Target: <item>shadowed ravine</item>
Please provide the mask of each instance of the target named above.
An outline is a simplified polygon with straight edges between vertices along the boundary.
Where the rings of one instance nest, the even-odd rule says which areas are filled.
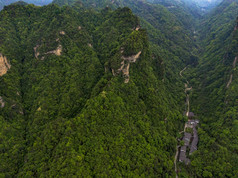
[[[191,122],[194,121],[190,119],[195,115],[191,112],[190,111],[190,102],[189,91],[193,90],[192,89],[192,86],[189,86],[189,82],[186,78],[184,85],[185,85],[185,89],[184,91],[186,96],[185,109],[185,114],[187,118],[188,116],[188,122],[185,123],[183,131],[180,132],[180,134],[182,133],[186,133],[186,128],[191,128]],[[178,172],[177,163],[177,159],[179,154],[179,150],[180,150],[182,146],[177,144],[176,148],[176,152],[174,162],[175,168],[176,178],[178,178]],[[187,66],[182,70],[181,70],[179,74],[182,77],[180,78],[185,78],[183,75],[183,72],[189,67]],[[186,159],[185,164],[189,164],[190,162],[191,161],[187,158],[184,159]],[[196,131],[196,124],[194,124],[193,128],[194,134]],[[187,138],[184,135],[183,140]],[[195,137],[197,137],[197,135],[192,136]],[[176,139],[179,141],[182,141],[178,139]],[[191,140],[187,142],[189,143]],[[187,146],[190,146],[188,145],[184,144]],[[186,155],[186,151],[185,149],[185,153]],[[181,154],[181,151],[180,152]]]

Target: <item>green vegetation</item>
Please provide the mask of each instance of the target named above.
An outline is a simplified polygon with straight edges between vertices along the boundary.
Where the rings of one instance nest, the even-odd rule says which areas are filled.
[[[40,7],[32,5],[23,6],[19,5],[10,5],[0,12],[1,26],[0,30],[1,40],[1,52],[11,62],[11,69],[1,77],[0,95],[6,103],[0,110],[1,119],[0,170],[2,177],[28,176],[33,177],[44,176],[48,177],[65,176],[69,177],[96,176],[119,176],[166,177],[175,175],[173,164],[174,152],[176,144],[175,135],[183,122],[182,107],[177,104],[178,98],[168,91],[163,81],[164,77],[164,68],[161,62],[161,57],[151,51],[145,29],[135,30],[140,26],[138,18],[134,16],[129,8],[120,8],[114,11],[107,8],[99,12],[91,10],[74,10],[68,7],[61,8],[55,5]],[[124,83],[125,77],[119,70],[123,58],[129,57],[138,53],[141,52],[137,61],[130,64],[129,73],[129,83]]]
[[[2,10],[4,6],[5,6],[9,5],[13,3],[17,3],[23,5],[25,5],[27,3],[38,5],[40,6],[45,5],[46,5],[52,2],[52,0],[0,0],[0,10]]]
[[[191,164],[178,163],[178,176],[183,177],[235,177],[238,173],[238,111],[237,99],[238,93],[237,67],[238,45],[238,1],[226,0],[203,18],[200,11],[195,5],[171,0],[167,1],[107,0],[54,0],[51,5],[40,7],[19,2],[6,7],[0,13],[0,65],[7,64],[2,62],[2,55],[6,58],[10,65],[6,74],[0,76],[0,177],[175,177],[174,160],[178,139],[187,119],[183,115],[185,104],[184,83],[188,80],[193,92],[189,92],[191,109],[200,121],[198,131],[199,137],[198,150],[189,156]],[[179,72],[188,66],[182,77]],[[181,140],[180,145],[185,144]]]
[[[237,90],[238,84],[236,66],[234,66],[235,58],[238,54],[238,31],[234,28],[238,25],[236,20],[238,13],[238,1],[225,1],[211,12],[202,22],[203,25],[200,32],[201,33],[200,40],[201,46],[204,46],[198,66],[190,71],[191,75],[191,84],[193,87],[192,101],[191,102],[192,109],[199,117],[201,124],[201,128],[198,129],[199,137],[199,149],[192,156],[191,166],[187,169],[186,167],[187,173],[181,173],[181,176],[189,175],[201,177],[236,177],[238,173],[238,153],[237,155],[238,147],[237,116],[238,110],[237,100],[238,94]],[[233,75],[232,82],[228,85],[231,75]]]
[[[191,133],[193,133],[193,129],[188,127],[187,127],[185,131],[185,132],[193,134]]]

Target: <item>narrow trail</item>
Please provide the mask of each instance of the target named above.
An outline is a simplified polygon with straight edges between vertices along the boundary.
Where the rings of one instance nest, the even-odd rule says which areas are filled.
[[[180,71],[180,76],[183,77],[182,73],[187,69],[187,65],[183,70]]]
[[[189,87],[189,83],[186,79],[186,83],[184,83],[185,87],[185,90],[184,91],[186,95],[186,101],[185,106],[187,106],[186,110],[185,110],[187,118],[189,116],[190,108],[190,102],[189,93],[188,93],[191,89],[192,91],[192,87]],[[176,178],[178,178],[177,160],[180,146],[178,145],[176,145],[176,152],[174,160],[174,164],[175,168]],[[183,78],[184,78],[183,73],[188,67],[187,65],[183,70],[180,71],[179,75]],[[180,134],[184,132],[185,132],[186,126],[187,128],[187,123],[185,123],[183,131],[179,132]]]

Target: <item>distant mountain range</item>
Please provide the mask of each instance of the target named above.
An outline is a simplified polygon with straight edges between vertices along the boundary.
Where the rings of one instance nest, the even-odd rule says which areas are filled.
[[[52,0],[24,0],[24,2],[33,4],[41,6],[44,5],[46,5],[52,2]],[[4,6],[14,3],[20,1],[18,0],[0,0],[0,10],[2,10]]]
[[[166,7],[173,8],[181,6],[186,9],[186,8],[190,8],[188,9],[194,16],[194,13],[200,13],[198,14],[202,15],[210,10],[222,2],[222,0],[147,0],[148,2],[156,4],[161,4]]]

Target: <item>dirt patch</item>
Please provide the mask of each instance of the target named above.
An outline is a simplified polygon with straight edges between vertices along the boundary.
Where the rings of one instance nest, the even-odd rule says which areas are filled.
[[[5,103],[2,97],[0,95],[0,107],[3,108],[4,108],[5,104]]]
[[[60,35],[64,35],[67,34],[63,31],[60,31],[59,33]]]
[[[2,76],[7,73],[7,72],[11,67],[10,63],[6,60],[8,59],[0,53],[0,76]]]
[[[129,56],[127,57],[123,56],[120,58],[124,60],[121,62],[121,66],[118,70],[118,73],[122,72],[125,78],[125,79],[124,83],[128,83],[129,81],[129,76],[130,78],[129,73],[130,65],[131,63],[135,63],[140,56],[141,55],[141,51],[139,52],[135,55]]]

